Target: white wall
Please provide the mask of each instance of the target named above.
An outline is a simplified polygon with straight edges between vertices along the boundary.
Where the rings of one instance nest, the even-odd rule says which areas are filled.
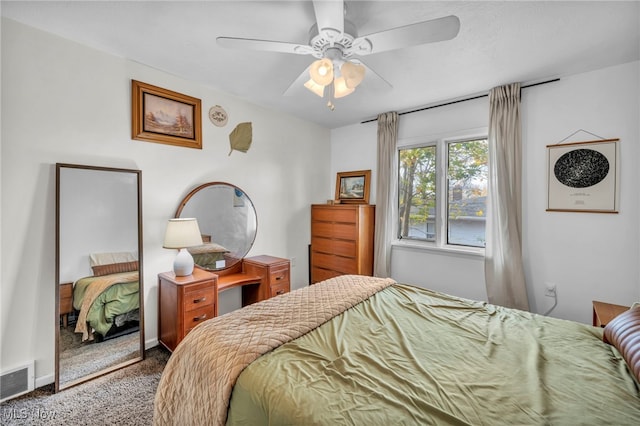
[[[639,172],[635,163],[640,159],[639,90],[640,65],[638,61],[587,73],[563,77],[561,81],[526,89],[522,92],[523,152],[524,163],[523,180],[524,225],[523,234],[524,260],[531,310],[540,313],[548,312],[554,300],[544,296],[545,283],[549,282],[557,285],[558,305],[549,315],[587,323],[591,323],[591,300],[599,300],[628,305],[640,299],[640,239],[638,194]],[[555,213],[546,212],[546,145],[556,143],[581,128],[606,138],[620,138],[621,161],[620,214]],[[483,258],[418,249],[395,245],[392,250],[392,277],[399,281],[431,288],[464,297],[485,300]],[[476,100],[400,116],[399,133],[400,143],[428,140],[452,132],[463,132],[488,125],[488,97]],[[376,122],[343,127],[332,131],[332,172],[359,169],[372,169],[372,199],[375,203],[375,178]],[[592,136],[582,133],[575,140],[593,140]]]
[[[250,196],[258,212],[258,234],[250,255],[266,254],[297,259],[292,272],[292,288],[308,285],[307,248],[309,240],[309,204],[326,199],[326,177],[330,170],[329,131],[314,124],[256,106],[213,89],[199,85],[125,59],[112,56],[3,18],[2,23],[2,106],[1,197],[2,223],[0,303],[0,370],[4,371],[31,359],[36,361],[37,387],[52,380],[54,368],[54,333],[57,322],[54,317],[55,249],[55,162],[142,169],[143,212],[145,328],[147,342],[153,344],[157,336],[157,273],[171,269],[174,251],[161,249],[167,219],[172,217],[181,199],[195,187],[209,181],[227,181],[240,187]],[[202,99],[203,114],[203,150],[131,140],[131,78]],[[253,122],[253,145],[247,154],[234,151],[230,157],[228,135],[237,124],[245,121]],[[205,115],[212,105],[222,105],[229,114],[229,123],[223,128],[214,127]],[[223,292],[220,309],[224,312],[240,305],[239,291]]]
[[[523,153],[526,163],[523,179],[524,190],[523,223],[525,265],[532,307],[542,312],[549,306],[549,298],[544,296],[545,282],[557,284],[558,306],[551,315],[591,323],[591,300],[599,300],[625,305],[640,301],[639,259],[640,253],[639,205],[638,201],[640,176],[637,165],[640,158],[640,61],[627,64],[563,78],[560,82],[526,90],[523,103]],[[620,138],[620,199],[619,214],[598,214],[546,212],[546,146],[557,143],[580,128],[605,138]],[[585,141],[599,139],[581,131],[567,141]]]

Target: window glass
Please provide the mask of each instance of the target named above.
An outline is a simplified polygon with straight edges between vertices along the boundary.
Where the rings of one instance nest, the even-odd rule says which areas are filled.
[[[434,242],[437,246],[452,245],[479,247],[485,247],[486,198],[487,194],[487,154],[488,146],[486,138],[450,141],[441,140],[414,147],[399,149],[398,186],[398,238]]]
[[[448,143],[447,194],[447,206],[448,210],[447,219],[447,244],[480,247],[485,247],[486,202],[487,194],[487,139]]]
[[[402,149],[399,153],[399,213],[400,237],[434,241],[435,237],[436,180],[436,145],[416,148]]]

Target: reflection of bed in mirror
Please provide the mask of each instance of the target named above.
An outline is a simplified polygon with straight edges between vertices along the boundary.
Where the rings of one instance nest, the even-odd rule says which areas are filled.
[[[140,273],[142,269],[141,172],[137,170],[67,164],[56,164],[56,322],[60,323],[56,333],[56,392],[141,360],[144,356],[143,284]]]
[[[125,334],[134,332],[139,329],[139,310],[140,304],[138,262],[135,253],[122,252],[116,254],[110,253],[94,254],[90,256],[93,275],[81,278],[74,282],[72,302],[73,307],[77,314],[75,333],[82,333],[82,342],[95,339],[101,341]],[[113,258],[121,255],[120,259]]]

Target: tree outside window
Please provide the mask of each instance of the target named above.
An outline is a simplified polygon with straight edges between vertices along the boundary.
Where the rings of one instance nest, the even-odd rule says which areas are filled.
[[[476,247],[484,247],[485,241],[486,199],[487,191],[487,140],[485,138],[459,141],[439,141],[421,146],[399,149],[398,202],[399,238],[436,242],[439,245],[456,245]],[[436,203],[440,200],[446,207],[442,210]],[[443,162],[447,167],[438,167]],[[444,220],[438,221],[440,215]],[[442,175],[437,175],[440,169]]]

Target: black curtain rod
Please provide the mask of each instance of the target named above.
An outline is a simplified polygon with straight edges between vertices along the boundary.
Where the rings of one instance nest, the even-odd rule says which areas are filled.
[[[489,96],[488,92],[487,94],[479,95],[471,97],[453,101],[446,102],[441,104],[434,105],[417,109],[398,113],[398,115],[403,115],[422,111],[435,108],[446,106],[459,103],[477,99]],[[528,88],[536,86],[550,83],[560,81],[560,78],[556,78],[554,79],[548,80],[536,83],[534,83],[522,86],[521,89]],[[362,121],[361,124],[377,121],[377,118],[373,118],[365,121]]]

